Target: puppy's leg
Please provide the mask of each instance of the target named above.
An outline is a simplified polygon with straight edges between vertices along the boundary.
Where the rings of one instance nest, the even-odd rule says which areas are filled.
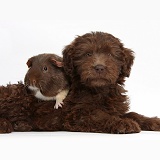
[[[137,122],[140,126],[142,130],[147,131],[160,131],[160,118],[154,117],[147,117],[134,112],[130,112],[124,115],[124,117],[131,119],[132,119]]]
[[[133,133],[137,133],[141,131],[141,130],[138,123],[135,121],[131,119],[125,118],[121,118],[118,116],[114,115],[114,116],[107,113],[107,112],[100,110],[97,109],[92,113],[91,118],[92,122],[90,122],[94,124],[93,128],[95,126],[100,129],[103,128],[102,132],[117,134],[122,134]]]
[[[107,129],[109,133],[118,134],[124,134],[135,133],[139,133],[141,130],[139,124],[135,121],[131,119],[126,118],[122,118],[122,119],[118,117],[111,117],[113,116],[109,117],[109,120],[107,120],[105,125],[106,131]],[[112,121],[113,120],[115,121]]]
[[[0,118],[0,133],[11,133],[13,130],[11,123],[7,120],[3,118]]]
[[[98,109],[92,111],[89,109],[84,108],[82,109],[77,109],[77,111],[74,107],[74,110],[69,112],[65,118],[64,123],[65,130],[73,131],[88,132],[94,132],[107,133],[120,134],[133,133],[137,133],[141,131],[141,130],[138,123],[135,121],[131,119],[125,118],[121,118],[118,116],[113,116],[108,114],[107,111]]]

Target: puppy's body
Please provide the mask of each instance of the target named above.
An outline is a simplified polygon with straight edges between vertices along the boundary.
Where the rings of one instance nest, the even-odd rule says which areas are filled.
[[[66,130],[79,131],[97,132],[118,133],[136,133],[142,130],[160,130],[160,118],[151,118],[145,117],[136,113],[127,113],[129,110],[129,100],[123,87],[125,81],[125,77],[129,77],[131,68],[134,58],[133,51],[124,47],[122,43],[116,38],[110,34],[105,33],[101,32],[92,32],[76,38],[70,45],[66,46],[63,52],[64,58],[64,66],[66,73],[70,76],[71,82],[72,80],[71,90],[65,101],[64,105],[68,107],[64,108],[66,116],[65,117],[64,126]]]
[[[64,68],[67,75],[69,76],[72,83],[69,94],[67,96],[64,101],[64,108],[56,110],[52,107],[55,103],[54,101],[38,101],[30,92],[26,92],[26,87],[22,84],[12,84],[5,86],[0,86],[0,133],[9,133],[13,131],[78,131],[91,132],[114,133],[134,133],[139,132],[142,130],[149,130],[160,131],[160,118],[151,118],[132,112],[128,112],[129,108],[129,101],[124,88],[123,88],[125,79],[129,74],[134,57],[131,50],[124,48],[118,39],[107,33],[95,32],[97,33],[91,33],[78,37],[71,44],[67,46],[63,52],[64,58]],[[53,89],[43,95],[51,97],[47,94],[51,93],[53,96]]]
[[[61,109],[54,109],[53,106],[55,105],[55,101],[40,101],[32,95],[31,91],[26,89],[25,85],[21,83],[17,83],[19,84],[10,84],[6,86],[0,86],[0,133],[9,133],[15,131],[21,132],[38,131],[56,131],[63,130],[63,121],[61,111]]]

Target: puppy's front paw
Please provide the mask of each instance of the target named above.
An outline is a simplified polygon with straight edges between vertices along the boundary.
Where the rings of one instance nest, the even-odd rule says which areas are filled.
[[[160,118],[154,117],[153,118],[149,118],[144,121],[141,125],[142,130],[153,131],[160,131]]]
[[[115,124],[113,128],[112,126],[111,133],[120,134],[134,133],[138,133],[142,130],[141,129],[138,124],[138,123],[130,119],[129,119],[125,118],[127,119],[122,119],[116,123]]]

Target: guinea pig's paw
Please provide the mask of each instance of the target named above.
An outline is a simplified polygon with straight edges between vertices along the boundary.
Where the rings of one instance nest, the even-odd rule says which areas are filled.
[[[60,107],[61,109],[63,105],[63,101],[57,101],[56,99],[56,105],[55,103],[54,109],[58,109]]]

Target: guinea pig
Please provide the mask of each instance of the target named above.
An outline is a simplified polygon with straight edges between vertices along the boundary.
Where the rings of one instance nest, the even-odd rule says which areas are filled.
[[[25,76],[24,81],[25,86],[30,90],[31,90],[36,98],[47,101],[51,100],[55,100],[56,102],[54,108],[57,109],[63,105],[63,101],[67,95],[69,90],[69,85],[65,74],[63,68],[62,58],[55,54],[47,54],[43,53],[45,54],[40,54],[36,56],[29,58],[26,64],[27,64],[29,69],[28,70]]]

